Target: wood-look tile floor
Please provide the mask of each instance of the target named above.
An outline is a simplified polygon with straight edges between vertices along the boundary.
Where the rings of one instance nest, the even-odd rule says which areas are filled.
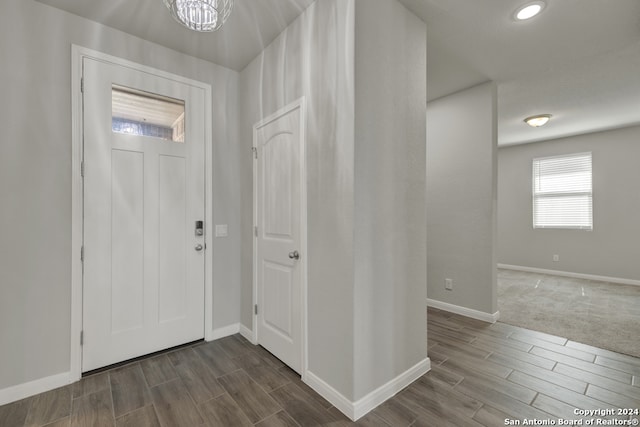
[[[432,370],[356,423],[362,426],[502,426],[509,420],[607,419],[615,417],[582,417],[574,413],[574,409],[591,410],[620,408],[640,410],[640,359],[569,341],[563,338],[499,323],[493,325],[433,309],[428,309],[428,344]],[[0,425],[4,427],[25,426],[130,426],[141,427],[164,426],[331,426],[354,425],[335,408],[303,383],[297,375],[261,347],[256,347],[237,335],[208,343],[201,343],[87,377],[77,383],[0,407]],[[639,417],[615,416],[630,421]]]

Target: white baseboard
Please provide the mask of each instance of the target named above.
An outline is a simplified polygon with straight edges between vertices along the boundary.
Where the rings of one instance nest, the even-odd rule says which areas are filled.
[[[491,323],[495,323],[499,318],[500,312],[498,311],[492,314],[448,303],[440,301],[427,298],[427,305],[432,307],[453,313],[479,320]]]
[[[257,344],[253,331],[244,325],[240,323],[240,334],[254,345]]]
[[[23,399],[27,397],[31,396],[61,387],[72,383],[71,375],[70,371],[42,378],[6,388],[0,390],[0,406]]]
[[[430,359],[427,357],[406,371],[370,393],[354,403],[354,421],[360,418],[378,406],[394,396],[403,389],[428,372],[431,368]]]
[[[209,334],[207,334],[206,341],[211,341],[215,340],[236,334],[240,332],[240,323],[236,323],[231,325],[211,330]]]
[[[66,372],[9,387],[4,389],[0,389],[0,406],[31,396],[70,384],[75,381],[70,372]],[[211,341],[239,333],[241,333],[248,339],[252,338],[253,334],[250,330],[239,323],[208,331],[206,338],[205,336],[206,341]]]
[[[544,274],[583,279],[606,282],[629,285],[640,286],[640,280],[629,279],[612,277],[578,273],[545,269],[530,267],[502,264],[497,264],[497,268],[543,274]]]
[[[307,371],[304,380],[308,385],[326,399],[334,406],[353,421],[356,421],[384,402],[391,398],[400,391],[417,379],[426,373],[431,369],[430,358],[425,358],[406,371],[355,402],[351,401],[324,381],[310,371]]]
[[[352,420],[355,420],[354,403],[347,398],[327,383],[309,370],[303,375],[302,380],[314,390],[328,401],[335,407]]]

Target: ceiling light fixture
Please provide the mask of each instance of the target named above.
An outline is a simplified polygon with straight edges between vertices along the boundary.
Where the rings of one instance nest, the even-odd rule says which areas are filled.
[[[523,121],[526,123],[530,126],[533,127],[540,127],[545,125],[549,121],[552,116],[551,114],[544,114],[542,115],[537,115],[529,117],[528,117]]]
[[[539,14],[544,8],[546,4],[542,1],[535,1],[526,4],[517,9],[514,15],[515,19],[519,21],[522,21],[530,19]]]
[[[218,30],[226,21],[230,14],[235,0],[163,0],[172,15],[179,23],[192,30],[200,32],[210,32]]]

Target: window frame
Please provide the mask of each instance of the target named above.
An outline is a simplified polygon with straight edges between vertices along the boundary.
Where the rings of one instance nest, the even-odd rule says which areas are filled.
[[[581,152],[533,158],[531,164],[532,169],[531,172],[532,180],[531,184],[532,194],[532,225],[534,230],[541,229],[553,229],[593,231],[594,218],[593,209],[593,153],[589,151],[587,152]],[[547,160],[565,158],[570,159],[588,155],[590,158],[590,191],[560,192],[547,192],[543,194],[536,193],[536,181],[540,176],[539,172],[536,176],[536,162]],[[536,224],[536,200],[550,199],[558,197],[571,197],[588,196],[590,199],[589,211],[590,226],[568,225],[555,225],[549,226]]]

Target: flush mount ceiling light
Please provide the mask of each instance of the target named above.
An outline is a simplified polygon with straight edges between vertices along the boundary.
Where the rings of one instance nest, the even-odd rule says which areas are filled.
[[[533,127],[540,127],[545,125],[549,121],[552,116],[551,114],[544,114],[542,115],[537,115],[529,117],[528,117],[523,121],[526,123],[530,126]]]
[[[539,14],[544,8],[546,4],[542,1],[535,1],[526,4],[517,9],[514,16],[517,21],[522,21],[530,19]]]
[[[218,30],[225,22],[229,16],[233,7],[234,0],[163,0],[172,15],[179,23],[192,30],[200,32],[210,32]]]

